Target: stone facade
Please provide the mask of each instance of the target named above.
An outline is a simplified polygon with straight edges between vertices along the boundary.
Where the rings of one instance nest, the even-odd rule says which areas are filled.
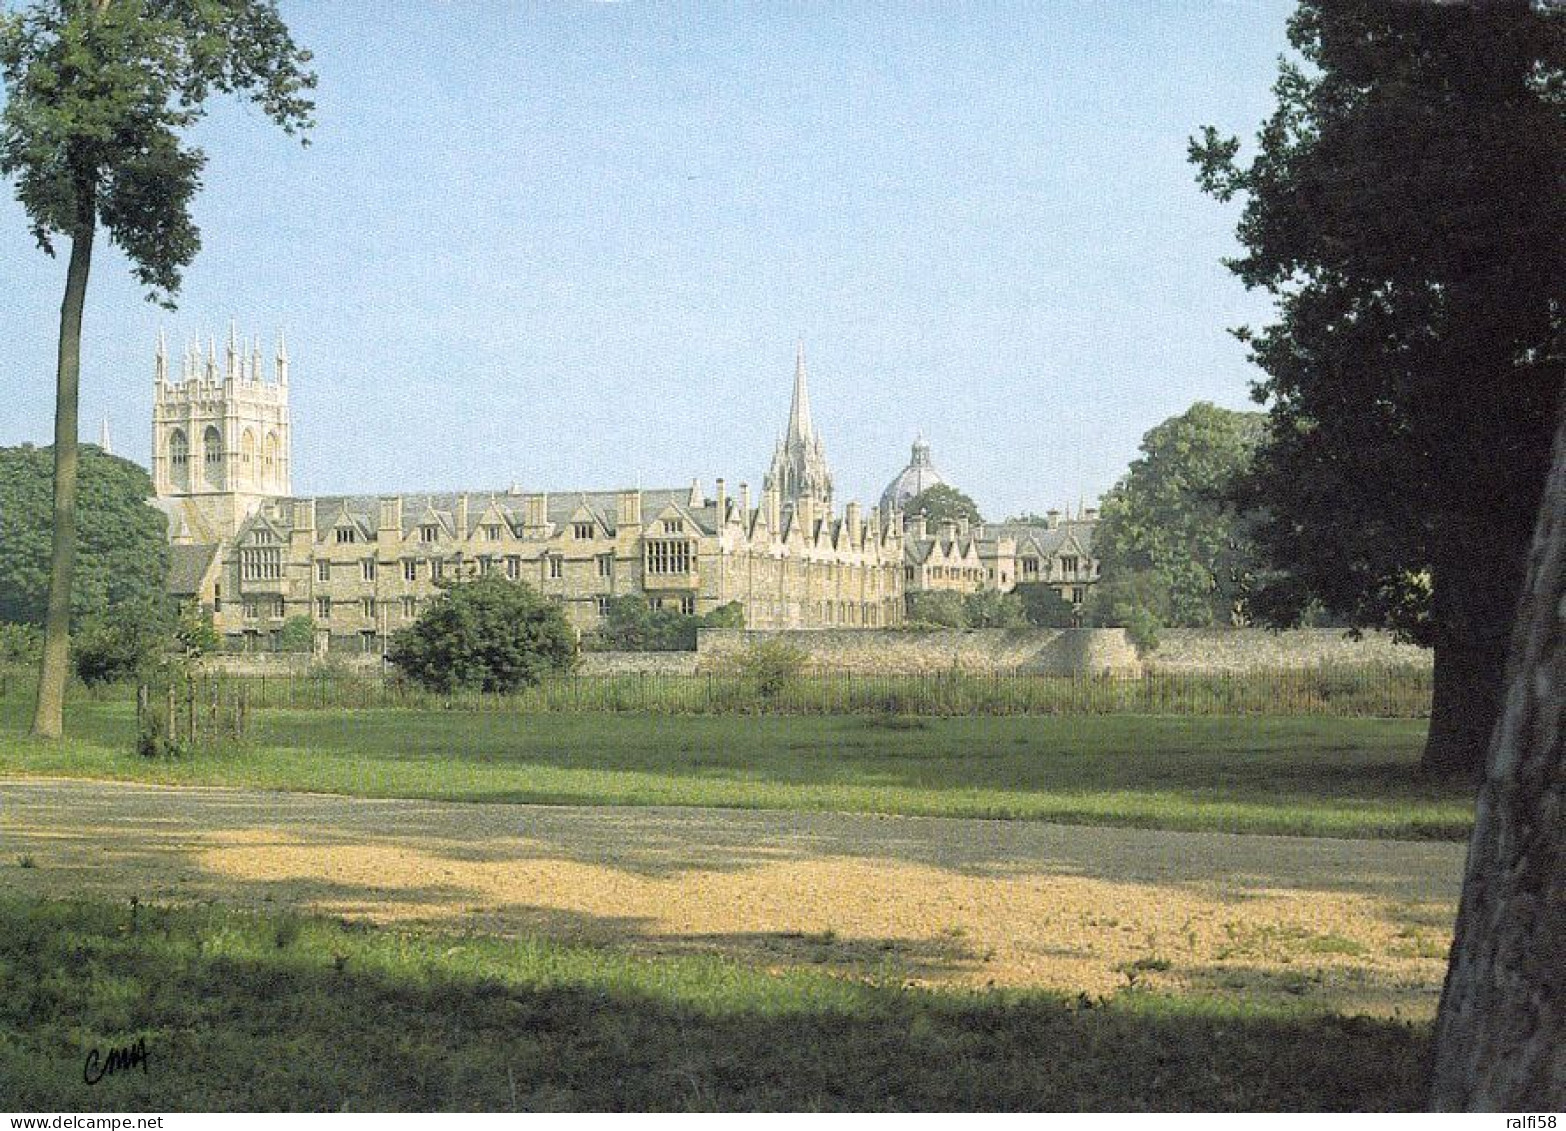
[[[1076,518],[1051,509],[1042,521],[971,524],[967,521],[932,523],[919,514],[907,518],[904,540],[904,587],[908,594],[935,591],[970,593],[987,591],[1010,592],[1020,583],[1042,582],[1052,585],[1063,599],[1081,608],[1099,575],[1099,564],[1092,551],[1098,521],[1098,511],[1083,507]],[[884,490],[880,505],[883,514],[897,513],[915,496],[946,481],[934,467],[930,444],[921,438],[914,443],[910,462]]]
[[[156,502],[167,511],[180,569],[170,588],[208,608],[231,646],[267,651],[288,618],[305,615],[331,648],[379,653],[392,633],[412,622],[443,580],[494,572],[529,583],[561,605],[579,630],[595,628],[613,598],[632,595],[697,616],[738,601],[748,625],[765,628],[877,627],[901,624],[904,609],[902,518],[849,504],[836,515],[819,438],[811,421],[802,355],[797,365],[788,431],[759,499],[743,483],[735,497],[720,478],[710,496],[694,481],[689,488],[559,492],[479,491],[408,495],[293,497],[288,493],[287,357],[279,343],[274,382],[262,379],[258,348],[247,365],[231,335],[227,366],[220,374],[213,349],[203,364],[189,353],[180,382],[170,382],[160,340],[154,430]]]

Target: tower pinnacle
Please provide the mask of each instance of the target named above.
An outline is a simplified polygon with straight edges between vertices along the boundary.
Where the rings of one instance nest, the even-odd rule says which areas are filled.
[[[796,362],[788,431],[786,442],[809,441],[814,437],[810,408],[803,348],[803,344],[801,340],[797,345]]]
[[[811,415],[802,341],[797,345],[794,381],[787,429],[775,452],[771,469],[763,482],[763,490],[776,490],[785,509],[790,510],[802,499],[810,499],[818,516],[831,514],[832,480],[820,438],[815,432]]]

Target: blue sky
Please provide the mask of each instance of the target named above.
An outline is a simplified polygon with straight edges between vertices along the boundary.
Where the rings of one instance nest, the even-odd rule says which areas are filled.
[[[1218,261],[1233,252],[1236,211],[1199,195],[1185,157],[1187,137],[1208,122],[1250,138],[1266,111],[1289,4],[1270,0],[839,5],[791,3],[312,4],[283,0],[284,19],[317,57],[319,124],[308,149],[286,138],[251,107],[220,102],[196,133],[210,160],[196,215],[205,242],[172,315],[145,302],[117,251],[98,256],[88,302],[82,395],[83,436],[109,417],[120,454],[147,459],[155,335],[265,334],[285,327],[293,363],[294,489],[300,493],[507,487],[558,489],[759,481],[786,416],[796,339],[804,339],[815,415],[843,499],[875,500],[922,428],[941,471],[993,517],[1095,497],[1122,475],[1144,431],[1199,399],[1245,409],[1253,372],[1225,327],[1267,316]],[[1,201],[0,444],[48,441],[53,405],[53,352],[64,266],[34,249],[10,192]]]

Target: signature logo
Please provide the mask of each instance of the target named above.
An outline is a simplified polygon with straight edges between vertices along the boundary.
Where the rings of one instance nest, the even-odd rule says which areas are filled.
[[[82,1077],[87,1085],[94,1085],[104,1077],[140,1066],[146,1075],[149,1071],[146,1041],[144,1037],[138,1039],[133,1044],[109,1050],[106,1057],[96,1048],[91,1049],[86,1056]]]

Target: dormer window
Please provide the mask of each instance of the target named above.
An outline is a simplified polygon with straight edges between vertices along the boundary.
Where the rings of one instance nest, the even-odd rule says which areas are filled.
[[[436,524],[425,524],[420,527],[419,534],[420,541],[424,543],[433,543],[439,540],[439,526]]]
[[[575,540],[591,540],[594,536],[594,524],[591,522],[578,522],[573,524],[573,536]]]
[[[497,541],[501,540],[503,528],[501,524],[485,524],[482,529],[485,540],[490,541]]]
[[[682,519],[675,518],[662,520],[662,531],[666,534],[679,534],[684,532],[684,523]]]
[[[336,528],[335,535],[335,539],[338,544],[351,544],[357,541],[357,531],[352,527],[343,526]]]

